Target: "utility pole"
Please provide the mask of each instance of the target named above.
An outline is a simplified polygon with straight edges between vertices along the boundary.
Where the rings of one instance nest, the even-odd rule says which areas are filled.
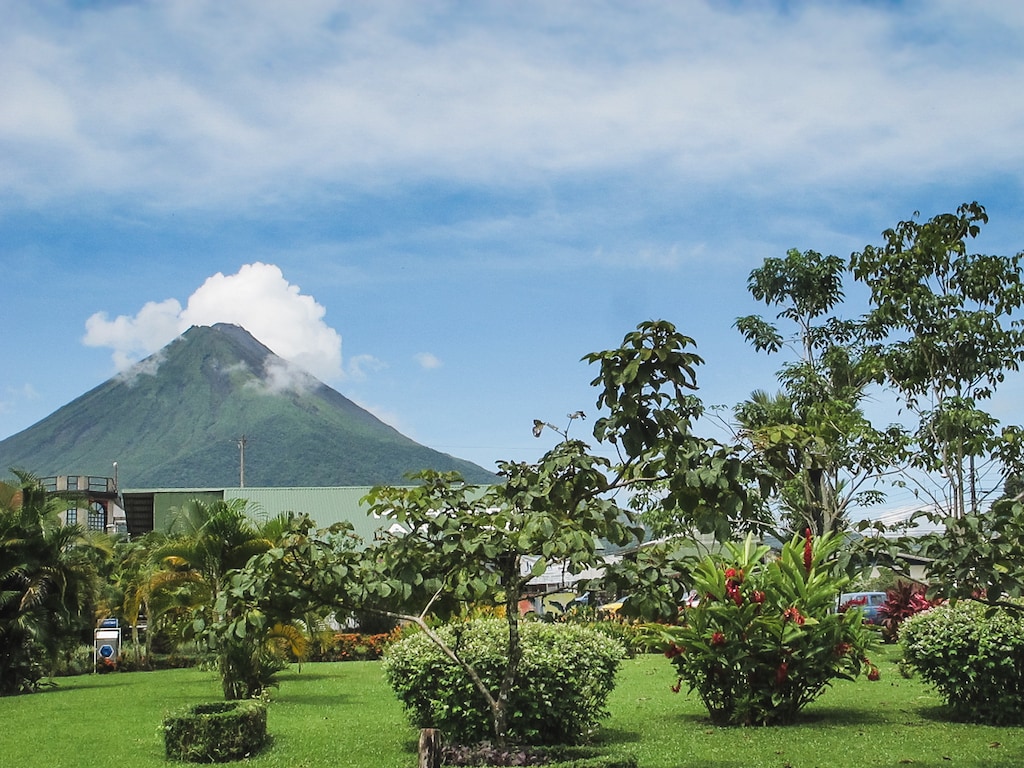
[[[245,488],[245,447],[247,440],[246,436],[243,434],[237,442],[240,456],[240,479],[239,488]]]

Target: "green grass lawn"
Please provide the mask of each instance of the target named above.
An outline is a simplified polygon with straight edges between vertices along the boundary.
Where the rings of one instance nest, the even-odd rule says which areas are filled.
[[[610,703],[612,714],[601,733],[600,742],[637,753],[642,768],[746,768],[900,766],[1024,766],[1024,729],[977,726],[954,723],[944,718],[938,697],[919,681],[902,679],[890,661],[882,662],[883,678],[880,682],[839,683],[808,708],[797,726],[756,729],[711,727],[697,698],[669,691],[673,679],[669,664],[659,655],[627,661]],[[219,682],[211,671],[177,670],[161,672],[87,676],[59,680],[59,688],[35,695],[0,698],[0,766],[6,768],[128,768],[165,765],[160,727],[163,715],[188,704],[220,700]],[[382,680],[377,662],[355,662],[331,664],[308,664],[283,674],[267,716],[272,746],[245,764],[254,766],[404,768],[416,766],[416,732],[406,723],[400,706]]]

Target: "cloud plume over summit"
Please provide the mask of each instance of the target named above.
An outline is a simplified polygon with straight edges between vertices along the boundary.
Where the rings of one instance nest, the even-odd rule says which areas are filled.
[[[97,312],[88,318],[83,342],[89,346],[112,348],[113,363],[120,371],[160,349],[191,326],[229,323],[241,326],[280,356],[326,382],[343,379],[341,335],[324,321],[325,309],[312,296],[302,294],[299,287],[288,282],[278,266],[256,262],[242,266],[236,274],[228,275],[219,272],[208,278],[188,299],[184,308],[176,298],[147,303],[133,316],[120,315],[111,320],[105,312]]]

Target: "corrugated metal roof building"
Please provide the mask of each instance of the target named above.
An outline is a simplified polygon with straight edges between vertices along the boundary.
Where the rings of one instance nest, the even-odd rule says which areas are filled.
[[[259,520],[269,519],[285,513],[308,514],[320,529],[336,523],[347,521],[353,525],[354,532],[367,542],[372,541],[375,533],[383,526],[383,521],[373,519],[367,514],[368,506],[360,502],[370,490],[370,486],[349,487],[233,488],[224,490],[224,500],[242,499],[248,502],[247,510],[252,517]]]
[[[194,499],[207,503],[240,499],[247,501],[247,510],[254,519],[262,521],[285,513],[308,514],[319,529],[347,520],[364,541],[371,542],[376,532],[385,526],[384,521],[372,519],[368,514],[368,506],[361,501],[370,490],[370,486],[346,487],[264,487],[181,489],[125,489],[122,494],[130,535],[140,535],[151,530],[166,530],[176,510]]]

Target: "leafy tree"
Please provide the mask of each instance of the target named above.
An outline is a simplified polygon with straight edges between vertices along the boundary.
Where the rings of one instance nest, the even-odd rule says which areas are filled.
[[[317,532],[308,516],[289,517],[273,546],[251,558],[243,567],[226,573],[213,611],[193,616],[189,630],[195,636],[206,640],[218,655],[222,685],[226,699],[258,697],[282,666],[280,654],[274,651],[279,642],[285,642],[293,656],[302,657],[304,646],[290,627],[295,617],[312,614],[327,609],[346,613],[358,605],[352,594],[374,579],[372,571],[376,564],[359,550],[361,544],[351,531],[351,524],[339,524]],[[363,573],[357,573],[362,563]]]
[[[638,537],[642,530],[630,524],[630,517],[603,495],[608,490],[607,461],[589,455],[579,441],[564,441],[536,463],[501,463],[499,473],[506,482],[489,487],[482,495],[456,476],[422,472],[416,488],[375,488],[369,495],[371,513],[396,519],[408,532],[390,537],[373,552],[383,577],[369,599],[400,595],[402,603],[424,606],[418,613],[403,613],[402,618],[416,623],[468,674],[490,710],[495,738],[502,743],[507,736],[509,707],[522,655],[518,605],[530,580],[544,572],[548,563],[562,563],[573,573],[602,564],[599,539],[623,546]],[[497,690],[492,690],[471,663],[449,646],[429,627],[425,616],[443,596],[467,603],[499,600],[503,603],[508,632],[504,671]],[[524,569],[524,556],[540,555],[532,569]]]
[[[146,587],[133,591],[137,601],[144,597],[168,620],[176,622],[183,637],[207,634],[210,627],[225,626],[232,616],[221,616],[225,603],[220,597],[232,573],[243,567],[253,557],[270,549],[286,527],[284,519],[274,518],[259,526],[246,513],[247,501],[238,499],[208,503],[196,499],[182,508],[171,524],[170,535],[164,543],[154,549],[151,557],[164,567],[151,575]],[[281,615],[257,634],[244,634],[238,637],[220,636],[214,644],[218,654],[224,696],[229,699],[246,698],[258,693],[275,672],[284,668],[280,655],[273,650],[282,641],[298,656],[306,645],[297,635],[299,627],[292,623],[297,614]]]
[[[883,232],[882,246],[868,246],[850,257],[853,276],[869,288],[872,307],[865,325],[881,363],[885,381],[898,392],[906,409],[917,419],[908,456],[913,467],[939,479],[938,488],[910,477],[940,510],[958,518],[977,511],[980,503],[976,487],[977,463],[1019,455],[1019,429],[1000,429],[997,420],[979,407],[979,402],[989,399],[1008,371],[1016,371],[1024,357],[1024,332],[1011,316],[1024,302],[1019,255],[1007,257],[968,253],[968,240],[977,237],[989,217],[979,203],[964,203],[953,213],[940,214],[922,223],[913,218]]]
[[[0,696],[37,690],[47,663],[55,659],[62,642],[93,623],[88,607],[96,586],[96,573],[92,559],[84,552],[88,547],[103,546],[103,537],[89,537],[81,526],[62,524],[59,515],[68,505],[56,496],[48,495],[38,482],[26,473],[16,472],[18,484],[0,483]]]
[[[108,614],[118,616],[131,631],[132,646],[139,664],[150,657],[158,618],[173,613],[173,606],[180,602],[175,592],[174,581],[182,579],[180,572],[169,570],[165,563],[154,557],[154,552],[166,542],[166,535],[156,531],[152,531],[136,539],[118,542],[114,551],[114,559],[109,577],[109,587],[112,594]],[[140,620],[145,622],[147,629],[143,639],[139,631]],[[190,604],[195,601],[190,597],[186,602]]]
[[[681,334],[667,321],[644,322],[624,337],[621,348],[586,355],[583,359],[600,367],[599,375],[590,383],[600,389],[596,406],[609,412],[596,420],[593,432],[595,440],[618,449],[619,461],[613,468],[615,476],[610,489],[628,489],[642,506],[644,519],[658,534],[673,534],[683,531],[714,535],[720,541],[728,540],[734,533],[768,525],[756,490],[766,491],[768,479],[753,472],[743,448],[696,435],[693,428],[704,413],[703,403],[694,393],[698,388],[696,371],[704,360],[692,350],[694,339]]]
[[[796,352],[797,360],[784,364],[778,375],[784,391],[773,400],[759,390],[734,410],[741,434],[775,478],[778,498],[790,529],[800,533],[809,526],[816,535],[841,530],[847,525],[847,512],[851,504],[875,503],[881,498],[869,485],[890,462],[894,454],[893,438],[874,429],[860,409],[868,386],[878,378],[879,366],[870,350],[860,343],[861,329],[858,322],[839,319],[832,313],[844,300],[843,281],[846,266],[839,257],[791,249],[784,258],[769,258],[749,275],[748,288],[754,298],[780,310],[774,323],[756,315],[738,318],[735,325],[756,350],[774,354],[789,346]],[[794,330],[786,336],[777,323],[785,320]]]
[[[337,528],[315,537],[304,522],[280,545],[251,560],[243,570],[233,573],[218,603],[219,624],[211,630],[220,637],[258,636],[276,617],[322,605],[385,612],[416,623],[467,675],[489,707],[495,739],[502,742],[508,733],[508,704],[521,660],[518,602],[528,581],[550,563],[563,563],[572,573],[603,563],[598,540],[622,545],[642,535],[630,511],[617,506],[613,493],[618,490],[657,489],[658,509],[667,517],[701,530],[727,536],[746,520],[754,506],[748,491],[750,479],[738,450],[693,435],[692,426],[701,409],[694,395],[699,357],[688,348],[694,343],[665,321],[644,323],[624,338],[622,347],[584,357],[601,368],[593,383],[599,388],[598,407],[607,412],[595,422],[594,437],[619,449],[618,463],[592,454],[586,444],[566,437],[536,463],[503,462],[499,466],[503,482],[486,488],[472,487],[456,474],[425,472],[417,476],[420,485],[410,488],[377,487],[368,496],[372,513],[405,526],[405,535],[387,535],[362,555],[346,530]],[[496,691],[484,683],[482,676],[429,626],[428,615],[455,611],[460,604],[496,600],[504,606],[507,630],[506,664]],[[542,557],[532,570],[522,567],[525,554]],[[646,568],[631,571],[646,578],[656,574]]]

